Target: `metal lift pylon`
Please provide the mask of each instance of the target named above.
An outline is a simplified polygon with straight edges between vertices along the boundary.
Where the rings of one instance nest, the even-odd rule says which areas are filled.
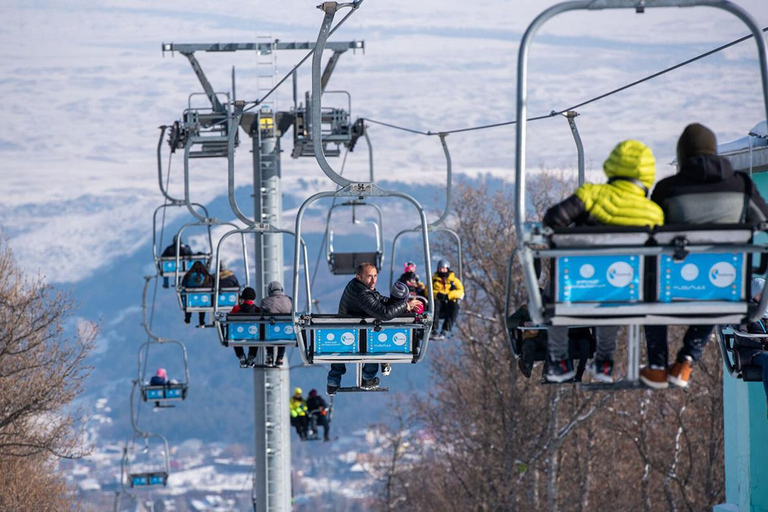
[[[288,366],[270,368],[254,367],[255,465],[252,497],[254,511],[287,512],[291,510],[291,464],[290,423],[288,402],[290,385]],[[282,215],[280,149],[280,137],[284,132],[281,120],[286,113],[278,112],[263,101],[265,97],[259,97],[257,111],[245,113],[241,110],[235,111],[235,118],[252,139],[253,171],[254,224],[270,224],[279,229]],[[277,50],[311,50],[315,43],[288,43],[275,40],[267,42],[216,44],[186,44],[162,43],[163,52],[179,52],[187,58],[211,102],[214,113],[225,111],[195,56],[195,51],[212,52],[255,51],[262,55],[268,55]],[[265,295],[268,282],[283,281],[283,244],[280,234],[266,234],[262,237],[255,237],[255,251],[256,281],[253,285],[259,299]],[[360,41],[327,43],[337,57],[348,49],[364,49],[364,43]],[[226,151],[231,165],[234,151],[231,147]],[[243,214],[232,204],[235,215],[239,217]],[[334,67],[330,64],[325,81]],[[264,349],[259,356],[264,357]],[[259,68],[260,76],[264,70]]]

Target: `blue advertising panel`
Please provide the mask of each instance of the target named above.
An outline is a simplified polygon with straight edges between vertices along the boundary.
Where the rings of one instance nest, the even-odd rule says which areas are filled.
[[[150,485],[164,485],[165,481],[165,478],[163,474],[153,474],[155,475],[150,475],[149,479],[150,481]]]
[[[234,341],[239,340],[254,340],[258,341],[261,339],[259,329],[259,324],[255,322],[234,323],[229,320],[228,327],[228,340]]]
[[[291,322],[277,322],[273,324],[265,323],[265,340],[290,340],[295,339],[294,324]]]
[[[168,272],[172,273],[175,272],[176,268],[176,261],[174,260],[165,260],[167,261],[162,261],[162,268],[163,272]],[[183,267],[183,262],[182,265]]]
[[[642,257],[634,255],[600,255],[598,256],[564,256],[556,258],[556,302],[636,302],[642,297]]]
[[[144,486],[149,485],[149,480],[147,476],[145,475],[132,475],[131,478],[131,486]]]
[[[146,390],[146,394],[148,399],[152,400],[155,399],[163,399],[164,397],[163,389],[161,388],[150,389],[152,388]]]
[[[216,306],[221,307],[233,306],[237,304],[238,298],[238,292],[234,291],[231,292],[227,291],[224,292],[220,291],[218,295],[218,302]]]
[[[318,329],[314,330],[314,350],[315,354],[348,353],[355,353],[359,352],[359,347],[360,335],[358,329],[329,328],[327,329]]]
[[[372,328],[367,328],[367,351],[369,354],[386,353],[411,353],[411,348],[412,332],[410,329],[396,328],[384,328],[380,331],[376,331]]]
[[[658,301],[663,302],[670,302],[680,300],[689,300],[702,301],[713,300],[742,301],[744,294],[744,255],[739,253],[708,254],[689,254],[683,261],[675,261],[673,257],[668,255],[663,255],[659,258],[658,285],[659,294]]]
[[[211,299],[212,293],[208,292],[186,292],[187,301],[186,306],[188,308],[213,308]]]
[[[175,398],[182,398],[182,388],[168,388],[166,391],[165,396],[170,399]]]

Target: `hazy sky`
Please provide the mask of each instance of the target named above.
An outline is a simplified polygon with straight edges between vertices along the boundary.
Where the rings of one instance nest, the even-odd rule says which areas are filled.
[[[156,149],[159,126],[179,118],[190,94],[202,90],[185,57],[161,53],[161,42],[250,42],[260,35],[287,41],[313,41],[323,17],[314,0],[204,2],[200,1],[5,0],[0,27],[0,93],[4,101],[4,119],[0,126],[0,156],[4,193],[0,208],[0,221],[20,261],[32,272],[40,270],[54,282],[75,282],[151,239],[152,211],[162,202],[157,186]],[[366,51],[342,55],[328,89],[347,89],[352,95],[352,114],[427,131],[447,130],[514,120],[517,48],[523,32],[535,15],[555,2],[494,0],[464,2],[440,0],[404,1],[366,0],[334,36],[334,40],[365,40]],[[708,7],[685,9],[649,9],[642,15],[630,10],[565,14],[543,26],[530,53],[529,114],[539,115],[569,107],[747,34],[734,16]],[[635,137],[651,145],[662,173],[668,173],[677,136],[687,123],[697,120],[713,128],[721,142],[739,138],[764,117],[754,41],[747,41],[716,55],[579,110],[578,124],[585,147],[588,168],[598,168],[616,141]],[[444,164],[439,140],[372,125],[369,131],[375,148],[377,177],[438,183],[444,178]],[[512,176],[514,168],[514,126],[448,136],[455,173]],[[530,167],[574,168],[577,157],[566,120],[554,118],[530,124],[528,162]],[[237,67],[237,97],[256,99],[255,54],[242,52],[235,54],[199,54],[199,60],[217,90],[229,90],[232,65]],[[290,160],[290,140],[284,141],[284,191],[304,198],[309,192],[296,186],[298,178],[317,179],[319,188],[332,187],[312,159]],[[193,197],[202,203],[226,192],[225,164],[210,162],[193,178]],[[345,177],[365,179],[368,160],[362,147],[349,159]],[[768,1],[739,1],[763,27],[768,26]],[[277,54],[278,76],[285,74],[305,53],[288,51]],[[238,154],[238,169],[246,177],[252,160],[245,144]],[[276,100],[279,109],[291,107],[291,89],[287,83]],[[182,161],[174,159],[171,186],[181,187]],[[308,63],[300,72],[299,96],[310,87]]]

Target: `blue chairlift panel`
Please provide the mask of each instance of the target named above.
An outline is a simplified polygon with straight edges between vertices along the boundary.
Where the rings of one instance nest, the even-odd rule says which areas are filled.
[[[167,473],[163,472],[156,473],[151,473],[131,474],[130,477],[131,487],[159,486],[158,485],[162,486],[166,485],[167,477]]]
[[[212,294],[209,292],[200,292],[187,291],[183,292],[186,299],[186,308],[212,308]]]
[[[344,353],[358,353],[360,344],[360,333],[359,329],[330,328],[326,329],[317,329],[313,331],[314,335],[314,353],[319,355],[323,354]]]
[[[384,328],[380,331],[376,331],[372,328],[367,328],[367,353],[371,354],[388,353],[411,353],[412,329],[394,328]]]
[[[148,388],[146,391],[146,395],[148,400],[156,400],[165,398],[164,389],[162,388]]]
[[[259,328],[260,327],[259,323],[253,322],[236,322],[228,321],[227,339],[231,341],[247,340],[252,341],[260,341],[261,339]]]
[[[145,390],[146,399],[149,400],[178,399],[183,399],[183,385],[175,384],[167,386],[156,386],[146,387]]]
[[[642,296],[643,259],[639,256],[633,255],[602,255],[598,256],[562,256],[557,258],[556,302],[634,302],[639,300]]]
[[[744,288],[745,264],[744,253],[725,253],[717,254],[696,253],[687,255],[683,261],[675,261],[672,256],[666,255],[659,256],[658,284],[659,302],[671,302],[680,300],[699,301],[721,300],[738,302],[744,300]]]
[[[267,323],[265,325],[265,340],[269,341],[278,340],[292,340],[296,338],[294,328],[294,324],[291,322],[277,322],[273,324]]]
[[[148,486],[149,484],[149,476],[147,475],[131,475],[131,486]]]
[[[220,289],[218,296],[218,307],[233,307],[237,304],[238,300],[238,291],[221,291]]]
[[[161,259],[161,270],[163,274],[168,273],[172,274],[176,272],[176,258],[170,259]],[[180,267],[183,273],[190,269],[195,262],[200,261],[203,265],[207,265],[207,260],[203,258],[191,259],[193,260],[181,258],[180,260]]]

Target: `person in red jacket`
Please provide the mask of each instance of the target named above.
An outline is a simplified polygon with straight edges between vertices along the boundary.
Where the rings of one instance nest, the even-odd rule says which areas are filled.
[[[253,303],[256,297],[255,289],[246,286],[241,293],[240,299],[240,303],[233,307],[229,314],[253,314],[261,312],[260,308]],[[246,359],[243,347],[234,347],[234,351],[240,362],[240,368],[254,367],[256,361],[256,357],[258,353],[258,347],[248,347],[248,356]]]

